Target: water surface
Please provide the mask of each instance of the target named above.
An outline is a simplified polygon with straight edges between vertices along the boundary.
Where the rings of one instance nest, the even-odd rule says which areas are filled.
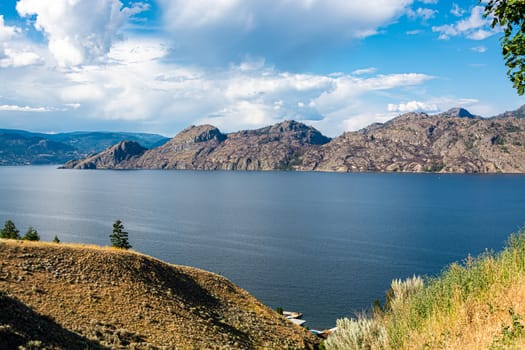
[[[487,249],[500,250],[509,233],[514,232],[525,222],[525,176],[503,175],[355,174],[268,172],[117,171],[85,171],[61,170],[47,167],[0,167],[0,222],[11,218],[22,232],[30,225],[37,228],[43,240],[52,240],[56,233],[63,242],[82,242],[108,245],[113,222],[118,218],[123,221],[134,249],[172,263],[194,266],[222,274],[270,306],[302,311],[311,328],[332,327],[338,317],[350,316],[371,305],[375,299],[383,299],[391,280],[419,274],[437,274],[448,264]]]

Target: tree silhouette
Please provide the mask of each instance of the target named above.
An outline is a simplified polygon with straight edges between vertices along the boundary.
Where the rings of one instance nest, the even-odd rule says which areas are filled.
[[[40,239],[39,235],[37,231],[37,230],[32,227],[29,227],[26,233],[23,238],[24,240],[35,241],[39,241]]]
[[[128,232],[124,231],[124,227],[121,221],[122,220],[116,220],[114,224],[113,225],[113,233],[109,236],[113,247],[124,249],[128,249],[132,247],[129,243],[128,238]]]
[[[0,232],[0,238],[13,239],[20,239],[19,230],[17,230],[15,225],[12,220],[7,220],[5,223],[4,227]]]

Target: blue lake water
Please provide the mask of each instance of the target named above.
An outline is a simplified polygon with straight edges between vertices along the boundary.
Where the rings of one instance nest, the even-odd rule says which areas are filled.
[[[475,256],[486,249],[499,250],[511,232],[516,232],[525,222],[525,176],[507,175],[367,174],[300,173],[288,172],[202,172],[180,171],[85,171],[61,170],[47,167],[0,167],[0,223],[11,218],[23,233],[31,224],[38,230],[43,240],[52,240],[56,233],[63,242],[82,242],[108,245],[113,222],[118,218],[123,221],[134,249],[172,263],[194,266],[222,274],[270,306],[303,312],[310,328],[331,328],[338,317],[351,316],[372,304],[375,299],[383,300],[391,280],[419,274],[437,274],[449,263],[464,259],[469,253]]]

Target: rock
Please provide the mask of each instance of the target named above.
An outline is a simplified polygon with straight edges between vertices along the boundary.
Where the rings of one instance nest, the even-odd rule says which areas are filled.
[[[246,130],[223,135],[217,128],[210,125],[192,126],[186,129],[162,146],[150,150],[116,145],[103,152],[81,161],[67,163],[64,167],[84,169],[96,168],[113,169],[180,169],[203,170],[285,170],[351,172],[431,172],[454,173],[525,173],[525,107],[491,118],[480,118],[461,108],[454,108],[441,114],[409,113],[397,117],[383,124],[377,123],[358,131],[345,133],[333,139],[326,137],[314,128],[295,121],[287,121],[255,130]]]

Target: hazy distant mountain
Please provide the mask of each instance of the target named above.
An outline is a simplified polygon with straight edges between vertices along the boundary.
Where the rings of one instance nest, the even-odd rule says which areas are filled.
[[[504,118],[508,117],[521,118],[525,118],[525,105],[522,106],[516,110],[512,111],[507,111],[494,117],[495,118]]]
[[[170,169],[220,170],[293,170],[316,171],[359,172],[373,171],[481,173],[525,173],[525,118],[516,117],[524,107],[507,115],[487,119],[473,115],[465,109],[457,108],[435,115],[420,113],[407,113],[382,124],[377,123],[356,132],[348,132],[331,140],[312,127],[293,121],[288,121],[256,130],[248,130],[224,135],[216,128],[209,125],[193,126],[183,131],[162,146],[150,150],[138,151],[136,146],[126,145],[131,154],[114,157],[115,149],[109,149],[87,159],[67,163],[65,168]]]
[[[62,164],[72,159],[82,158],[101,151],[109,147],[122,140],[134,140],[149,148],[157,147],[170,139],[160,135],[141,133],[99,132],[78,132],[51,134],[36,133],[20,130],[0,129],[0,165],[52,164]]]

